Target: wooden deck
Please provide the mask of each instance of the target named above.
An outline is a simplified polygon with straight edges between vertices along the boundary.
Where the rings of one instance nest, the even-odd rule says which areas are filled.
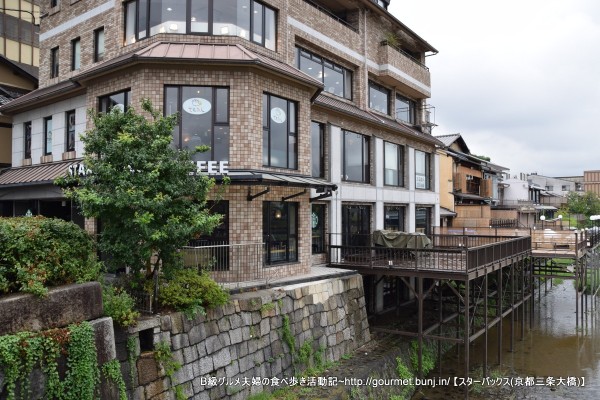
[[[476,276],[496,269],[508,264],[511,260],[524,254],[530,254],[531,244],[531,237],[478,237],[466,236],[461,238],[457,236],[447,237],[440,235],[434,235],[432,241],[436,247],[428,249],[404,249],[381,247],[338,246],[330,245],[330,265],[341,268],[356,269],[363,273],[398,274],[414,275],[418,273],[441,275],[472,275]]]

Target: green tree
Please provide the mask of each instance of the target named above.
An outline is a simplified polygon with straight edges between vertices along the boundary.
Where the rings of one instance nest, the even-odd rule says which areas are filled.
[[[131,106],[124,112],[115,107],[108,113],[101,115],[90,110],[89,114],[95,126],[82,137],[85,148],[84,166],[90,171],[87,175],[61,179],[58,183],[63,186],[67,197],[75,200],[80,206],[84,216],[99,218],[103,228],[99,244],[100,249],[110,255],[109,267],[116,268],[128,266],[134,271],[145,271],[146,278],[154,277],[161,266],[167,273],[182,264],[177,251],[195,235],[209,232],[220,223],[221,216],[209,213],[205,206],[207,194],[214,185],[214,180],[199,174],[195,174],[196,169],[189,151],[177,150],[172,147],[172,130],[177,122],[177,115],[165,117],[153,108],[149,100],[143,100],[141,106],[146,114],[138,113]],[[206,146],[195,151],[206,151]]]
[[[566,211],[571,214],[575,214],[581,216],[580,221],[584,218],[586,225],[589,221],[589,217],[592,215],[596,215],[600,214],[600,199],[596,193],[588,191],[583,194],[580,194],[576,192],[569,192],[567,195],[567,200]]]

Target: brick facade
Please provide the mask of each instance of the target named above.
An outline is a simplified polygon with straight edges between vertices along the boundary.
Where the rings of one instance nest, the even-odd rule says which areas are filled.
[[[238,36],[215,36],[160,33],[137,41],[125,40],[125,2],[117,1],[62,0],[57,7],[50,9],[48,0],[41,7],[48,14],[42,19],[40,39],[40,89],[50,89],[70,80],[82,88],[64,91],[59,97],[63,99],[84,93],[86,109],[98,109],[98,97],[130,89],[130,105],[139,109],[142,98],[149,98],[158,110],[163,108],[166,85],[229,87],[229,164],[231,169],[311,176],[311,120],[325,124],[325,179],[340,188],[333,198],[324,198],[320,202],[326,205],[327,233],[342,233],[341,206],[349,204],[374,204],[371,225],[373,229],[382,225],[383,204],[397,204],[407,207],[407,229],[414,229],[414,208],[416,204],[430,206],[434,225],[439,211],[439,185],[433,183],[428,190],[414,189],[414,150],[431,153],[430,176],[436,178],[437,164],[434,154],[437,141],[429,135],[421,133],[418,126],[401,127],[394,119],[395,92],[409,98],[420,108],[429,96],[430,77],[428,70],[405,55],[380,43],[392,32],[424,63],[425,51],[436,52],[432,47],[383,10],[368,0],[339,2],[346,16],[345,24],[304,0],[271,0],[262,2],[276,11],[276,51],[271,50]],[[263,92],[297,103],[296,169],[263,167]],[[322,90],[318,85],[275,66],[277,62],[296,68],[296,46],[304,48],[352,72],[352,100],[342,98],[323,92],[319,96],[332,97],[341,104],[370,116],[367,120],[360,113],[337,110],[321,103],[315,104],[315,91]],[[247,201],[248,187],[233,185],[225,190],[224,199],[229,201],[229,241],[233,244],[249,239],[263,241],[263,201],[277,201],[302,191],[300,187],[272,187],[270,192],[251,201]],[[270,60],[266,63],[212,62],[206,58],[183,62],[179,56],[173,55],[159,59],[126,57],[160,42],[214,44],[240,46]],[[289,200],[298,204],[298,261],[265,269],[265,278],[307,273],[312,265],[326,262],[325,255],[311,255],[311,198],[318,195],[313,188],[307,193]],[[341,145],[339,132],[347,130],[367,136],[370,142],[369,183],[345,182],[340,176]],[[382,140],[404,145],[403,169],[405,185],[401,187],[386,187],[382,184],[383,160]],[[392,115],[387,116],[370,109],[368,83],[371,79],[390,90],[389,103]],[[94,63],[94,30],[104,27],[105,49],[103,61]],[[71,43],[76,37],[81,39],[81,68],[71,72]],[[13,111],[22,122],[37,118],[35,102],[25,104]],[[50,78],[50,51],[59,47],[59,72],[57,78]],[[221,278],[228,281],[238,277],[249,280],[252,274],[242,272],[238,275],[223,273]],[[73,158],[84,156],[79,138]],[[13,150],[13,160],[21,161],[22,157]],[[256,193],[266,186],[249,186]],[[88,118],[84,125],[91,130],[93,124]],[[53,110],[53,114],[61,119],[61,110]],[[98,68],[110,64],[111,68]]]

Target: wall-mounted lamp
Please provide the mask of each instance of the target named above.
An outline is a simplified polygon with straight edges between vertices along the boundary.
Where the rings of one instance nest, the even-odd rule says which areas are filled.
[[[274,215],[276,219],[281,219],[282,215],[282,214],[281,210],[277,209],[279,210],[275,210],[275,214]]]

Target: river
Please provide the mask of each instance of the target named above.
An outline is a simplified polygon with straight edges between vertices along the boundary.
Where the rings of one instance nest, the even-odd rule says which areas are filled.
[[[588,311],[578,326],[575,311],[575,293],[573,281],[566,280],[557,284],[546,293],[542,292],[542,298],[539,302],[536,294],[534,319],[532,330],[525,329],[525,337],[521,340],[519,323],[515,324],[514,352],[510,352],[510,327],[508,321],[504,322],[502,366],[498,366],[496,353],[497,329],[491,329],[489,337],[488,358],[491,378],[477,390],[471,390],[469,399],[595,399],[600,399],[600,300],[596,300],[597,307],[592,312],[590,296]],[[451,386],[423,387],[412,399],[461,399],[465,397],[464,389]],[[451,349],[443,358],[441,374],[438,369],[427,378],[446,378],[461,377],[463,370],[461,356]],[[472,345],[470,365],[475,368],[483,364],[483,336]],[[555,385],[546,384],[549,378],[554,379]],[[533,385],[527,387],[528,378]]]

